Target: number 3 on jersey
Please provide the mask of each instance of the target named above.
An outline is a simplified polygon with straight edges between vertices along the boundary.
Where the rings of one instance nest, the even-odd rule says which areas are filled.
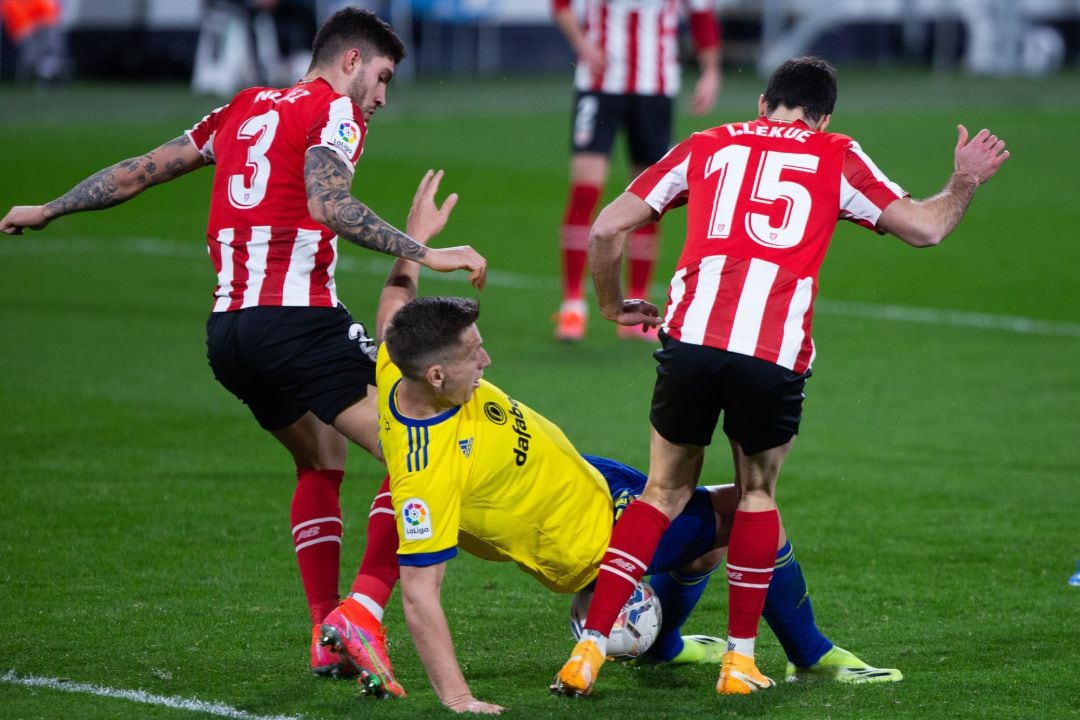
[[[766,151],[760,156],[748,200],[773,206],[778,202],[782,203],[784,213],[779,225],[773,226],[768,213],[745,212],[745,230],[754,241],[764,246],[774,248],[792,248],[803,239],[810,214],[812,201],[809,191],[799,182],[781,179],[781,175],[786,169],[806,173],[811,177],[818,167],[819,158],[815,155],[774,151]],[[719,177],[709,225],[709,238],[724,239],[730,236],[738,202],[742,198],[751,152],[748,146],[730,145],[714,153],[706,163],[705,178],[718,173]]]
[[[242,141],[255,140],[248,148],[246,167],[250,169],[250,180],[245,172],[229,176],[228,188],[230,203],[240,209],[249,209],[255,207],[264,199],[271,170],[266,154],[272,143],[278,126],[279,116],[274,109],[260,115],[254,116],[245,121],[237,132],[238,139]]]

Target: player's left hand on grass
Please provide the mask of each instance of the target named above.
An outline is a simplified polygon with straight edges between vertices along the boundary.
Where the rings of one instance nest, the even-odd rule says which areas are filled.
[[[51,218],[46,216],[44,204],[36,206],[13,206],[0,222],[0,232],[13,235],[21,235],[23,230],[27,228],[34,230],[43,229],[49,222]]]
[[[447,707],[451,710],[457,713],[498,714],[500,714],[506,708],[492,703],[481,701],[471,697],[468,697],[447,703]]]
[[[652,303],[641,299],[624,299],[620,313],[612,319],[619,324],[628,326],[641,325],[645,329],[662,325],[658,307]]]
[[[426,245],[429,239],[443,230],[459,198],[456,193],[451,193],[444,201],[441,207],[435,201],[444,172],[428,170],[419,183],[410,208],[406,225],[406,233],[418,243]]]

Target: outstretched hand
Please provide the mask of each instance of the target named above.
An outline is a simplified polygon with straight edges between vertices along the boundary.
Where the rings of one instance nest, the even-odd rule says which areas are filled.
[[[35,206],[13,206],[0,222],[0,232],[12,235],[21,235],[24,229],[41,230],[49,223],[50,218],[46,216],[44,204]]]
[[[435,201],[444,172],[428,170],[420,182],[413,199],[407,218],[406,233],[418,243],[426,245],[430,238],[442,231],[448,221],[449,217],[459,198],[458,193],[451,193],[444,201],[441,207]]]
[[[411,205],[406,224],[406,233],[419,244],[424,245],[444,228],[459,198],[456,193],[449,194],[440,207],[435,200],[444,172],[428,170],[419,184]],[[431,248],[419,262],[429,268],[439,272],[468,271],[470,284],[482,290],[486,282],[486,259],[468,245],[448,248]]]
[[[989,180],[1010,155],[1005,148],[1005,142],[984,128],[969,140],[969,134],[966,126],[958,125],[958,139],[954,154],[954,174],[965,176],[972,180],[976,186]]]

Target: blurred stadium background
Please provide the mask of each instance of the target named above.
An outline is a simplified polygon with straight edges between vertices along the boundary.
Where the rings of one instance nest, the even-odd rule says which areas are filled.
[[[725,718],[1080,718],[1080,591],[1065,584],[1079,556],[1080,439],[1080,162],[1080,0],[719,1],[725,36],[726,80],[718,107],[706,118],[691,118],[681,102],[676,134],[748,116],[770,66],[794,52],[818,52],[840,66],[840,98],[832,129],[854,135],[890,176],[918,197],[937,192],[949,171],[956,123],[992,128],[1008,141],[1014,157],[976,197],[970,216],[942,247],[920,253],[852,227],[841,227],[824,268],[814,331],[820,348],[801,437],[780,481],[780,502],[825,632],[871,661],[902,667],[906,681],[886,688],[784,687],[734,705],[714,698],[715,669],[609,669],[588,708],[547,696],[546,686],[569,646],[566,598],[549,595],[521,573],[464,557],[454,561],[443,597],[475,695],[510,706],[510,718],[687,718],[710,712]],[[248,718],[411,718],[442,713],[407,636],[395,596],[387,618],[397,673],[411,693],[408,702],[358,706],[355,685],[318,681],[305,671],[306,619],[286,521],[292,478],[286,457],[209,374],[203,338],[212,274],[203,245],[210,173],[197,173],[107,212],[64,217],[42,233],[0,238],[0,718],[210,718],[205,707],[146,705],[88,692],[86,687],[219,702]],[[598,319],[580,346],[556,345],[549,316],[559,301],[557,232],[566,186],[572,57],[549,20],[547,0],[430,0],[372,4],[406,34],[411,51],[385,109],[377,113],[353,191],[388,220],[402,222],[417,179],[429,166],[446,168],[445,189],[463,197],[440,242],[475,244],[492,262],[481,327],[494,361],[488,377],[562,425],[580,449],[647,465],[646,418],[653,363],[646,345],[621,341]],[[186,0],[64,0],[59,30],[68,50],[59,83],[17,78],[17,53],[5,33],[0,53],[0,206],[48,201],[91,172],[176,136],[261,69],[239,7]],[[354,572],[372,489],[383,472],[369,457],[353,453],[342,498],[347,523],[342,576]],[[342,299],[368,320],[389,261],[347,246],[338,269]],[[722,579],[708,593],[687,631],[717,634],[726,618]],[[666,218],[657,281],[664,282],[680,245],[681,217]],[[461,280],[424,274],[423,292],[471,293]],[[766,672],[782,673],[783,652],[765,631],[760,650]],[[728,460],[718,444],[706,460],[709,481],[728,480]],[[618,191],[627,166],[618,152],[607,197]],[[333,5],[309,6],[320,17]]]
[[[1075,64],[1080,50],[1080,3],[1075,0],[836,0],[826,3],[809,0],[717,0],[726,35],[725,60],[730,65],[767,71],[788,57],[805,52],[821,53],[834,62],[858,61],[884,66],[899,64],[998,75],[1051,73]],[[161,79],[190,77],[198,53],[232,53],[249,41],[240,27],[248,10],[260,4],[258,0],[56,0],[61,7],[60,32],[66,37],[71,63],[69,73],[79,78]],[[568,61],[566,45],[549,21],[549,0],[367,0],[352,3],[380,12],[405,37],[413,55],[403,65],[403,75],[537,73],[563,69]],[[302,37],[307,14],[317,21],[343,4],[343,0],[274,0],[281,27]],[[16,75],[16,51],[7,34],[0,48],[0,78],[9,80]]]

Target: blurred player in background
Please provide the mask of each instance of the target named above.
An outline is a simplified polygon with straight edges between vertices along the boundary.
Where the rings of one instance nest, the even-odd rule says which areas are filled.
[[[51,220],[70,213],[107,208],[130,199],[146,189],[207,165],[216,165],[206,239],[218,282],[207,327],[208,356],[216,379],[250,408],[257,421],[289,451],[295,463],[297,482],[291,506],[292,534],[312,623],[311,668],[318,673],[337,672],[340,659],[318,644],[318,625],[339,603],[339,570],[342,524],[339,497],[349,439],[381,459],[376,430],[374,343],[338,299],[334,277],[339,237],[375,251],[410,259],[438,271],[466,270],[475,287],[483,287],[487,262],[470,247],[436,249],[425,247],[426,240],[441,229],[446,216],[434,213],[411,229],[422,243],[391,226],[350,194],[355,166],[361,154],[370,117],[386,103],[386,92],[406,49],[388,25],[370,12],[347,7],[331,16],[316,35],[310,72],[292,88],[249,88],[181,135],[146,154],[105,168],[46,205],[13,207],[0,222],[0,230],[10,234],[45,227]],[[391,552],[388,562],[365,570],[364,577],[377,585],[365,589],[380,599],[396,583],[397,567]],[[368,524],[369,546],[396,546],[394,521],[376,514]]]
[[[616,525],[585,625],[586,633],[555,680],[565,694],[588,694],[604,660],[604,645],[614,619],[651,560],[659,539],[692,495],[721,412],[732,450],[740,498],[732,527],[727,563],[729,586],[728,645],[717,687],[720,694],[746,694],[775,684],[754,665],[754,641],[773,569],[779,522],[774,496],[778,473],[799,429],[805,383],[815,351],[810,331],[818,271],[839,218],[896,236],[915,247],[936,245],[958,225],[978,186],[991,178],[1008,156],[1003,142],[983,129],[973,138],[959,125],[953,172],[941,193],[917,202],[889,180],[850,137],[827,132],[837,95],[836,70],[819,58],[796,58],[781,65],[770,77],[755,120],[730,124],[693,134],[635,180],[626,191],[601,212],[590,233],[590,261],[602,314],[617,323],[661,325],[657,307],[639,300],[623,300],[618,261],[629,233],[680,204],[688,203],[688,235],[670,287],[670,301],[663,323],[651,415],[652,428],[648,482],[639,500],[628,507]]]
[[[721,84],[720,33],[712,0],[584,0],[584,16],[575,15],[571,0],[552,0],[553,18],[577,57],[571,140],[570,187],[561,229],[563,300],[557,316],[556,339],[575,342],[585,336],[587,312],[584,291],[589,228],[607,180],[611,152],[618,130],[624,130],[629,149],[632,177],[662,157],[672,145],[673,102],[680,89],[679,34],[680,12],[685,9],[700,72],[689,107],[694,115],[705,115],[715,104]],[[657,253],[657,228],[651,222],[635,230],[628,243],[627,252],[630,297],[646,299]],[[656,341],[656,328],[637,326],[619,326],[619,337]]]
[[[490,362],[477,327],[478,304],[462,298],[415,297],[419,266],[413,261],[396,261],[380,300],[376,330],[385,339],[378,353],[379,435],[391,480],[392,512],[400,523],[398,555],[406,622],[436,693],[446,708],[461,712],[495,713],[503,708],[473,698],[457,660],[440,596],[448,561],[462,548],[483,559],[513,562],[554,592],[575,593],[594,583],[617,516],[644,488],[645,474],[612,460],[581,455],[556,425],[481,378]],[[734,485],[700,488],[664,535],[648,572],[663,609],[662,632],[644,660],[675,663],[718,663],[725,648],[721,639],[681,635],[681,629],[723,557],[737,500]],[[894,681],[903,678],[898,670],[871,667],[849,652],[832,644],[816,627],[805,581],[788,541],[781,532],[775,574],[764,614],[788,655],[790,679],[817,676],[852,683]],[[366,691],[379,696],[404,696],[405,691],[394,676],[379,629],[382,609],[371,607],[370,598],[350,595],[322,626],[326,643],[355,660]],[[382,552],[369,545],[366,553]]]
[[[66,79],[70,71],[66,36],[61,24],[61,7],[58,0],[0,0],[0,20],[4,30],[12,40],[16,50],[16,61],[15,76],[19,79],[32,79],[45,82],[54,82]]]

